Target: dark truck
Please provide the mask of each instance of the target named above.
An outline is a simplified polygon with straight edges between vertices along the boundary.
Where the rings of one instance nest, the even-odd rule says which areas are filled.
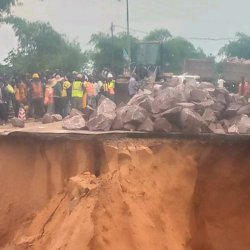
[[[214,59],[185,59],[184,62],[183,73],[188,73],[188,75],[196,75],[200,76],[200,80],[203,81],[213,82],[214,81],[215,73],[215,63]]]
[[[223,64],[223,73],[222,78],[225,82],[224,86],[231,92],[233,93],[237,93],[238,91],[238,87],[242,77],[244,77],[246,81],[250,82],[250,64],[246,63],[238,62],[230,62],[224,61]]]

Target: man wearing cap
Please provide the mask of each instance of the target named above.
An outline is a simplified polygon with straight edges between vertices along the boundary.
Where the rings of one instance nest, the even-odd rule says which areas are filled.
[[[44,94],[45,90],[44,87],[39,78],[39,76],[36,72],[32,77],[32,81],[30,89],[30,94],[34,108],[34,113],[35,119],[39,119],[42,118],[45,112],[44,109],[43,101],[44,99]]]
[[[75,81],[73,82],[72,89],[72,108],[78,109],[78,110],[82,111],[83,105],[83,97],[85,89],[83,82],[83,76],[80,74],[78,74]]]

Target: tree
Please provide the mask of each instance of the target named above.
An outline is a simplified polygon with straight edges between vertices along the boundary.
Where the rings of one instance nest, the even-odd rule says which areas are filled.
[[[247,36],[246,34],[238,32],[235,36],[239,38],[235,41],[231,41],[227,44],[221,48],[218,55],[220,56],[227,57],[236,57],[236,56],[240,58],[250,59],[250,45],[249,47],[250,41],[250,36]]]
[[[181,37],[172,37],[171,33],[166,29],[157,29],[150,32],[149,35],[145,36],[143,40],[146,41],[161,41],[163,44],[163,60],[167,65],[166,70],[173,73],[178,74],[182,73],[184,59],[189,58],[205,58],[206,56],[201,48],[196,49],[192,43]]]
[[[6,13],[10,13],[11,6],[12,7],[16,5],[21,3],[17,0],[1,0],[0,3],[0,16],[4,15],[2,14],[6,12]]]
[[[206,56],[201,48],[196,49],[192,43],[183,38],[179,37],[175,38],[173,38],[166,41],[164,45],[165,47],[165,54],[166,60],[169,64],[168,71],[178,74],[182,73],[184,59],[191,58],[206,58]]]
[[[18,40],[18,48],[11,51],[5,61],[8,65],[18,72],[36,72],[43,71],[47,69],[55,69],[57,68],[65,72],[69,72],[75,70],[80,70],[83,63],[83,55],[81,52],[80,45],[74,41],[69,43],[65,36],[55,31],[49,23],[37,22],[30,22],[21,18],[10,16],[1,20],[1,22],[12,25],[12,27]]]
[[[113,45],[112,44],[112,39],[110,35],[100,32],[92,35],[89,44],[93,46],[94,47],[92,51],[90,53],[90,58],[93,60],[94,64],[94,68],[96,72],[101,72],[102,69],[106,67],[112,69],[112,51],[113,49],[114,57],[114,73],[117,75],[122,74],[123,70],[124,61],[123,56],[123,49],[126,48],[127,42],[127,38],[125,33],[118,33],[120,34],[114,36]],[[133,55],[135,55],[136,45],[137,41],[138,41],[136,37],[130,36],[131,47],[132,61],[134,60]]]
[[[168,39],[172,37],[171,33],[166,29],[156,29],[152,31],[148,34],[150,35],[145,36],[143,40],[146,41],[160,41],[164,42]]]

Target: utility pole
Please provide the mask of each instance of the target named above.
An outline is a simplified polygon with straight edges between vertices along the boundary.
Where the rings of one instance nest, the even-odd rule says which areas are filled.
[[[127,8],[127,50],[128,50],[127,52],[130,59],[131,59],[131,55],[130,42],[130,32],[129,28],[130,30],[129,25],[129,0],[126,0]],[[130,62],[127,63],[129,63],[128,67],[129,66],[128,68],[130,72]]]
[[[114,26],[112,21],[111,26],[110,30],[111,29],[112,44],[112,74],[114,74]]]

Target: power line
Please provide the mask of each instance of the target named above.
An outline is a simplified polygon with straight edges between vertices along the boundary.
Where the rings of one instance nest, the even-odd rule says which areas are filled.
[[[184,39],[189,40],[200,40],[215,41],[230,40],[236,40],[239,39],[235,37],[231,38],[205,38],[189,37],[183,37]],[[132,31],[142,33],[147,35],[151,34],[150,33],[143,31],[135,29],[129,29]],[[115,27],[122,28],[120,29],[126,30],[126,28],[122,26],[118,25],[115,25]],[[179,36],[173,36],[170,38],[177,38],[181,36]]]

